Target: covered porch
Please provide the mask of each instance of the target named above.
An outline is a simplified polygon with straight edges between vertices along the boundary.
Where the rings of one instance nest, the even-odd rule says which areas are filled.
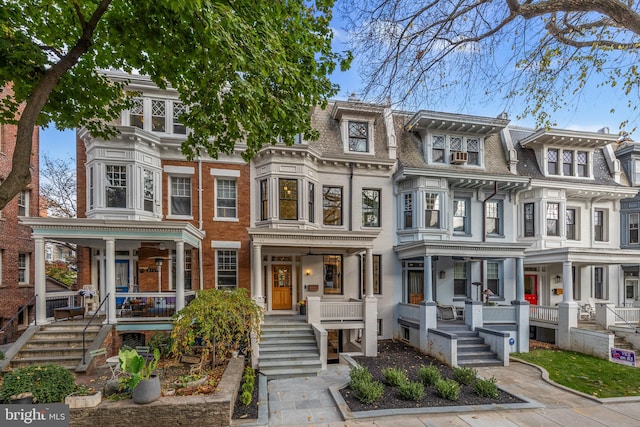
[[[105,317],[105,323],[115,323],[123,321],[137,321],[153,318],[157,320],[168,319],[195,297],[195,289],[202,289],[201,260],[201,242],[205,234],[187,222],[122,220],[45,218],[23,218],[22,223],[32,228],[35,245],[34,260],[35,265],[36,325],[46,324],[52,320],[47,308],[83,304],[89,314],[98,312]],[[49,239],[75,244],[78,248],[79,268],[79,291],[66,295],[47,293],[45,282],[45,242]]]
[[[305,312],[306,320],[321,333],[334,330],[349,330],[343,336],[346,341],[360,346],[363,354],[370,356],[377,355],[377,298],[374,293],[374,269],[373,242],[379,232],[359,231],[355,232],[315,230],[293,230],[253,228],[248,230],[251,237],[254,264],[252,282],[252,297],[265,308],[267,315],[287,314],[291,315]]]

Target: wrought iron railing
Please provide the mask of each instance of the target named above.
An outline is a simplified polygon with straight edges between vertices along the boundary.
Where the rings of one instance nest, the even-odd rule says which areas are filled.
[[[87,362],[85,361],[86,357],[86,332],[88,328],[97,316],[101,309],[104,304],[105,306],[106,319],[107,325],[109,322],[109,302],[108,304],[109,296],[109,292],[101,302],[96,310],[93,314],[84,328],[82,332],[82,359],[83,365]]]
[[[12,332],[10,328],[14,325],[17,325],[21,316],[25,309],[32,305],[34,306],[34,313],[36,309],[37,293],[24,305],[18,310],[16,314],[5,323],[0,330],[0,339],[4,340],[14,336],[14,333],[7,333]]]

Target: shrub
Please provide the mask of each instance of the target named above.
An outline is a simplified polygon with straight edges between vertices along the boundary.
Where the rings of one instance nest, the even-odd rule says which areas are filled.
[[[453,367],[453,377],[459,384],[464,385],[470,385],[476,380],[477,376],[477,370],[473,368],[469,367]]]
[[[242,404],[246,406],[250,405],[252,400],[252,393],[248,391],[243,391],[240,399]]]
[[[17,369],[5,375],[2,387],[0,391],[0,400],[8,404],[11,396],[27,392],[32,392],[35,403],[51,403],[62,402],[66,396],[72,393],[76,388],[73,374],[67,369],[60,366],[49,364],[44,365],[35,365]]]
[[[0,350],[0,360],[4,360],[5,359],[5,355],[3,351]]]
[[[372,376],[370,372],[369,372],[367,368],[359,365],[353,367],[350,372],[350,378],[352,382],[356,381],[367,380],[371,381],[372,380]]]
[[[370,379],[361,379],[357,380],[352,380],[350,383],[350,387],[353,391],[356,398],[362,402],[368,404],[372,403],[378,399],[382,395],[384,391],[384,385],[378,381],[374,381]]]
[[[424,393],[424,385],[420,382],[406,381],[398,386],[399,392],[402,399],[407,400],[411,400],[415,401],[419,400],[423,397]]]
[[[243,405],[248,406],[252,401],[255,382],[255,373],[254,369],[250,367],[246,367],[244,371],[243,378],[243,382],[241,386],[241,393],[240,400]]]
[[[453,401],[457,401],[459,397],[460,389],[460,384],[455,381],[451,379],[443,379],[445,380],[440,380],[435,384],[436,390],[437,395],[446,399]]]
[[[418,374],[422,381],[426,385],[434,385],[437,381],[441,379],[441,375],[440,371],[438,367],[431,364],[428,366],[423,366],[418,370]]]
[[[478,378],[473,384],[474,389],[477,394],[482,397],[493,398],[498,398],[498,389],[495,377],[490,378],[492,379],[482,379]]]
[[[399,386],[404,383],[408,382],[407,374],[400,369],[396,368],[384,368],[382,372],[388,384],[395,387]]]
[[[171,350],[172,344],[172,340],[171,335],[166,333],[160,332],[155,332],[150,338],[148,343],[152,353],[157,348],[160,352],[161,357],[164,358],[168,356]]]

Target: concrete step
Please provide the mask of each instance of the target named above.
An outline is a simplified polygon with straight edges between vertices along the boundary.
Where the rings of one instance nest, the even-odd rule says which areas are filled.
[[[482,343],[483,344],[478,344],[462,345],[458,344],[457,348],[458,354],[459,355],[462,353],[474,352],[483,351],[490,351],[490,349],[489,345]]]
[[[490,351],[483,351],[481,350],[479,351],[458,352],[458,363],[460,360],[481,359],[486,359],[488,360],[497,359],[497,355]]]
[[[13,359],[20,359],[22,360],[36,357],[49,358],[55,358],[59,356],[71,356],[79,358],[83,357],[82,356],[82,346],[78,347],[61,347],[45,348],[25,349],[21,349],[18,353]]]
[[[78,347],[82,348],[82,338],[72,338],[61,340],[38,339],[31,338],[22,348],[22,350],[36,349],[43,348],[60,348],[69,347],[73,348]],[[93,338],[89,339],[88,336],[85,342],[85,346],[88,348],[91,343]]]
[[[288,331],[280,332],[282,331],[266,332],[261,333],[260,341],[277,340],[284,339],[307,338],[315,340],[315,335],[312,331],[306,330],[294,330],[292,331]]]
[[[468,336],[458,337],[458,345],[465,345],[480,344],[484,344],[484,339],[477,335],[472,337]]]
[[[266,360],[261,358],[258,365],[260,370],[267,368],[286,368],[284,367],[292,368],[292,361],[288,359]],[[321,361],[317,358],[315,359],[301,359],[296,360],[294,365],[296,368],[305,367],[313,368],[317,369],[321,369]]]
[[[268,380],[285,378],[300,377],[317,376],[319,369],[311,368],[268,368],[264,369],[260,369],[260,373],[267,376]]]
[[[260,361],[270,361],[285,360],[289,362],[294,362],[310,360],[319,360],[319,352],[314,352],[300,353],[296,355],[289,354],[277,352],[270,353],[260,354]]]
[[[471,359],[467,360],[458,360],[458,366],[463,367],[476,367],[499,366],[503,366],[503,362],[497,359]]]
[[[32,339],[44,340],[48,340],[52,341],[69,339],[82,338],[82,332],[64,331],[55,331],[41,330],[33,335]],[[96,336],[99,331],[93,331],[87,331],[85,336],[87,341],[92,340]]]
[[[71,370],[75,370],[81,360],[81,357],[69,356],[59,356],[54,358],[48,357],[38,357],[22,358],[18,359],[14,357],[11,362],[11,368],[19,368],[33,365],[37,365],[52,364],[59,365]]]
[[[314,353],[318,353],[317,345],[313,344],[301,345],[290,345],[274,344],[268,345],[260,344],[260,355],[265,354],[271,353],[292,354]]]

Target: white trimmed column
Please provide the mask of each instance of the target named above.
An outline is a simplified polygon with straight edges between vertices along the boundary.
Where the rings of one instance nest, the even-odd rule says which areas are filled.
[[[176,308],[176,312],[184,308],[185,304],[185,293],[184,270],[184,264],[185,260],[184,249],[184,241],[175,241],[176,249]]]
[[[36,325],[40,325],[48,323],[46,312],[46,284],[45,261],[45,242],[43,237],[34,237],[35,247],[34,249],[35,253],[34,267],[35,275],[34,279],[35,283],[36,307],[36,313],[35,321]]]
[[[107,294],[109,295],[108,306],[108,318],[110,323],[117,323],[116,312],[116,299],[115,294],[116,290],[115,281],[115,239],[111,238],[105,240],[105,249],[106,279],[105,277],[106,282],[105,286]]]
[[[254,300],[259,306],[264,307],[265,305],[265,299],[263,293],[262,261],[262,253],[260,244],[253,243],[252,248],[252,292],[252,296]]]

